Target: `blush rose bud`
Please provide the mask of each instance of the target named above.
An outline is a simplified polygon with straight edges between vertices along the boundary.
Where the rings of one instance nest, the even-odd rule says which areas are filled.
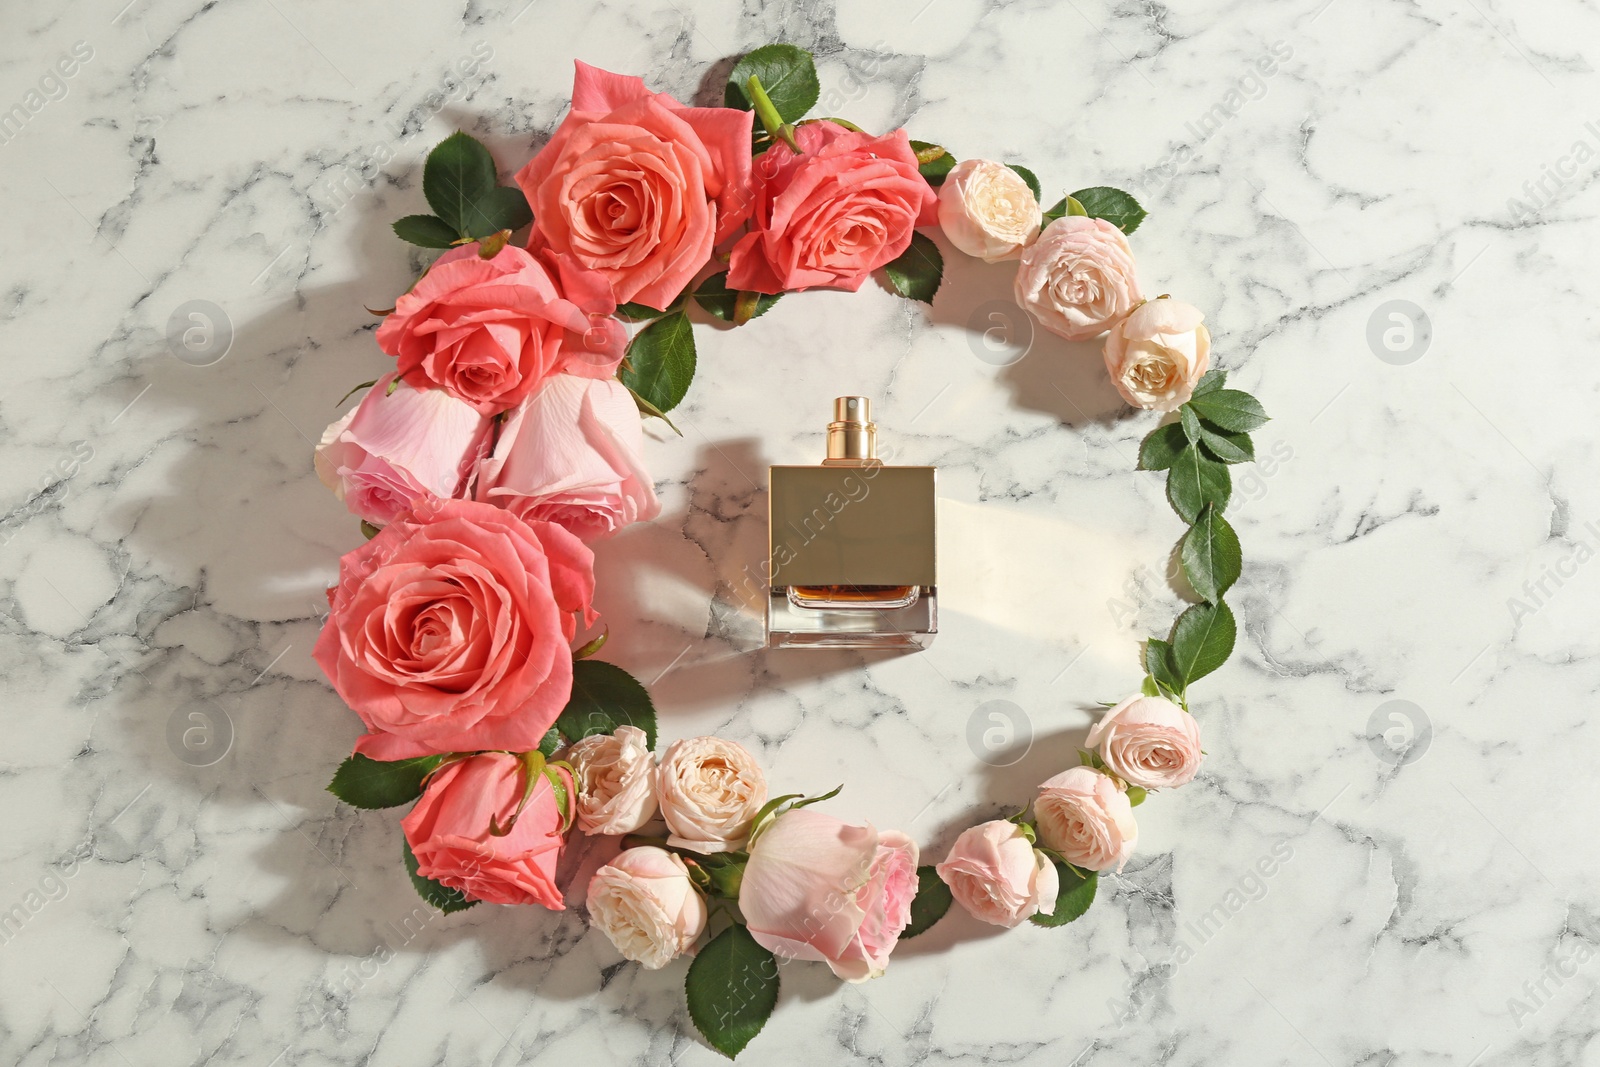
[[[644,846],[625,850],[594,874],[587,889],[587,906],[593,925],[599,928],[625,958],[641,964],[646,970],[657,970],[690,949],[707,924],[707,905],[692,883],[684,859],[659,847]]]
[[[1105,332],[1137,305],[1141,296],[1130,246],[1121,231],[1106,220],[1067,215],[1052,222],[1023,253],[1014,284],[1014,299],[1044,327],[1070,341],[1089,340]]]
[[[1053,861],[1036,849],[1020,827],[1007,820],[996,820],[968,828],[958,837],[946,859],[935,868],[938,875],[950,889],[954,899],[977,920],[1012,929],[1037,913],[1054,912],[1059,890],[1059,876]]]
[[[1041,842],[1075,866],[1090,870],[1122,869],[1136,844],[1138,831],[1129,799],[1112,778],[1090,767],[1079,765],[1053,777],[1040,786],[1034,805],[1037,832]]]
[[[1098,752],[1110,771],[1130,785],[1149,790],[1180,786],[1194,779],[1202,759],[1199,727],[1195,717],[1164,698],[1136,696],[1125,700],[1109,710],[1090,730],[1085,743]]]
[[[573,766],[578,783],[576,825],[588,835],[622,835],[637,831],[657,813],[654,758],[647,746],[647,734],[636,726],[622,725],[612,734],[591,735],[576,742],[568,749],[567,760]]]
[[[1017,172],[1002,164],[979,159],[961,161],[951,170],[940,187],[938,211],[940,225],[947,238],[961,251],[990,263],[1016,258],[1038,236],[1042,219],[1040,207],[1031,189]]]
[[[667,749],[657,773],[657,791],[660,810],[670,832],[667,844],[705,854],[742,850],[755,817],[769,796],[764,775],[753,756],[739,744],[709,735],[677,741]]]
[[[1106,338],[1103,353],[1107,370],[1116,389],[1130,405],[1148,410],[1170,412],[1187,402],[1209,365],[1210,336],[1203,322],[1204,315],[1190,304],[1166,298],[1147,301],[1115,326]]]

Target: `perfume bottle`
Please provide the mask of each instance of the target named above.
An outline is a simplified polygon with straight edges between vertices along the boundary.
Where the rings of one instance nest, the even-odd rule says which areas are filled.
[[[886,465],[877,457],[876,434],[868,397],[848,396],[835,399],[833,420],[827,428],[827,458],[818,466],[774,466],[769,469],[769,589],[767,625],[769,647],[869,648],[913,650],[927,647],[937,630],[935,467]]]

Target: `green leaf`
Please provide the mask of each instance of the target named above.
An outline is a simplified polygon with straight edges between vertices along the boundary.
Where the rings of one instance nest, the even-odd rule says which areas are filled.
[[[366,809],[378,809],[398,806],[417,799],[423,791],[423,779],[443,761],[443,755],[432,755],[397,761],[378,761],[361,754],[354,754],[343,761],[326,790],[350,805]]]
[[[934,242],[924,234],[916,231],[906,251],[884,268],[892,290],[901,296],[931,304],[942,280],[942,256]]]
[[[618,305],[616,312],[616,316],[630,322],[640,322],[653,320],[661,317],[667,312],[637,303],[629,302]]]
[[[420,875],[418,862],[408,842],[402,836],[402,841],[405,865],[413,886],[424,901],[445,914],[451,914],[474,906],[478,901],[468,899],[462,892]]]
[[[1088,214],[1081,203],[1069,195],[1042,213],[1042,224],[1046,225],[1062,217],[1074,216],[1083,217]]]
[[[1200,424],[1199,419],[1192,409],[1185,405],[1179,408],[1180,420],[1180,426],[1187,441],[1191,443],[1198,443],[1200,436]]]
[[[1209,603],[1193,605],[1180,616],[1175,625],[1172,640],[1172,661],[1185,687],[1214,671],[1226,661],[1233,649],[1236,637],[1236,624],[1232,612],[1224,602],[1219,601],[1214,604]]]
[[[947,175],[959,162],[954,156],[941,146],[923,141],[911,140],[910,144],[917,157],[919,164],[919,172],[930,185],[937,188],[943,183]]]
[[[518,230],[532,221],[532,212],[522,191],[517,187],[503,186],[490,189],[476,200],[464,213],[462,220],[465,235],[481,239],[503,230]]]
[[[424,167],[423,188],[426,199],[437,215],[460,236],[471,236],[466,224],[474,204],[496,187],[497,177],[494,161],[485,145],[463,132],[457,132],[444,140],[429,153]]]
[[[1148,796],[1148,792],[1145,788],[1137,786],[1129,786],[1126,791],[1127,796],[1131,807],[1136,807],[1143,803]]]
[[[690,321],[682,310],[662,316],[645,328],[631,340],[627,352],[627,364],[619,377],[623,383],[662,412],[670,411],[682,400],[695,373],[696,353]]]
[[[1141,684],[1141,695],[1148,697],[1157,697],[1162,695],[1161,688],[1149,674],[1146,674]],[[1115,704],[1101,702],[1108,708],[1115,707]]]
[[[748,78],[755,75],[783,121],[791,124],[799,121],[816,103],[821,91],[812,54],[790,44],[772,44],[757,49],[743,56],[730,72],[724,96],[726,106],[743,110],[751,110],[753,105],[746,88]]]
[[[368,540],[370,540],[377,536],[382,530],[378,527],[366,520],[361,520],[359,528],[364,537]]]
[[[729,289],[726,284],[727,272],[725,271],[707,278],[694,292],[694,298],[701,307],[718,319],[730,322],[735,321],[735,305],[741,291]],[[756,294],[752,318],[761,316],[777,302],[782,294]]]
[[[1217,368],[1207,372],[1196,385],[1191,396],[1200,396],[1222,388],[1226,379],[1227,371]]]
[[[931,927],[945,915],[951,905],[953,898],[949,887],[938,877],[935,867],[930,865],[917,868],[918,888],[910,908],[910,921],[900,935],[900,941],[917,936]]]
[[[1227,466],[1205,454],[1197,446],[1189,445],[1180,454],[1169,471],[1167,485],[1168,499],[1174,509],[1185,522],[1193,524],[1206,504],[1214,504],[1219,511],[1225,510],[1231,496],[1231,477]]]
[[[1036,202],[1042,198],[1042,189],[1038,178],[1031,170],[1020,165],[1012,164],[1006,165],[1019,175],[1030,189],[1034,196]]]
[[[1239,432],[1250,432],[1269,420],[1261,404],[1251,395],[1240,390],[1226,389],[1216,389],[1194,397],[1187,403],[1199,416],[1225,430]]]
[[[398,237],[411,244],[427,248],[444,249],[450,248],[459,236],[450,226],[437,216],[419,214],[406,216],[393,223],[393,230]]]
[[[552,727],[546,734],[538,746],[538,750],[547,760],[552,757],[562,744],[562,738],[559,729]]]
[[[611,734],[621,725],[632,725],[643,730],[647,737],[647,747],[654,749],[657,735],[656,713],[646,688],[619,666],[591,659],[575,662],[571,698],[557,720],[556,727],[568,740],[574,741],[593,734]]]
[[[1207,505],[1184,538],[1180,552],[1181,566],[1190,584],[1201,597],[1212,603],[1218,602],[1239,577],[1242,569],[1242,556],[1240,542],[1234,529],[1213,506]]]
[[[1173,661],[1171,645],[1166,641],[1156,638],[1149,638],[1146,643],[1145,654],[1145,667],[1150,677],[1158,686],[1175,695],[1182,695],[1185,687]]]
[[[1189,445],[1182,427],[1179,423],[1169,423],[1158,427],[1146,436],[1140,447],[1139,458],[1139,468],[1145,470],[1161,470],[1170,468]]]
[[[1134,197],[1127,193],[1111,187],[1091,187],[1071,193],[1071,198],[1081,204],[1087,215],[1094,218],[1102,218],[1113,224],[1125,234],[1131,234],[1136,230],[1147,214]]]
[[[1056,927],[1065,925],[1082,916],[1094,902],[1098,878],[1096,872],[1086,871],[1059,860],[1053,860],[1057,870],[1059,887],[1055,910],[1048,915],[1036,914],[1030,918],[1034,924],[1044,927]]]
[[[758,944],[745,926],[735,922],[701,949],[690,966],[684,986],[690,1017],[709,1044],[731,1060],[759,1033],[776,1006],[779,989],[778,963],[772,953]]]

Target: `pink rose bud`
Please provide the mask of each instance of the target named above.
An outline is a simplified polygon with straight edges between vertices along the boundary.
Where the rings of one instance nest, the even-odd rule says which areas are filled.
[[[826,962],[838,977],[857,983],[883,974],[898,937],[910,920],[911,903],[917,891],[917,845],[899,831],[877,832],[872,826],[848,824],[808,807],[783,813],[757,837],[743,876],[738,902],[753,939],[780,957]]]
[[[354,409],[329,427],[315,450],[314,463],[318,476],[354,514],[378,526],[386,525],[417,501],[430,496],[449,498],[460,494],[473,467],[487,449],[491,422],[470,405],[440,390],[399,383],[390,393],[394,373],[378,379]]]
[[[553,881],[563,842],[560,832],[563,818],[550,781],[542,775],[519,812],[525,791],[526,769],[518,757],[505,752],[488,752],[447,764],[432,776],[422,797],[402,821],[402,829],[417,861],[419,874],[462,892],[469,898],[495,904],[539,904],[558,912],[564,908],[563,897]],[[502,830],[509,824],[511,830],[502,837],[491,833],[491,820]],[[572,784],[565,771],[560,771],[570,796]]]
[[[640,414],[628,390],[616,380],[599,380],[562,373],[551,378],[510,413],[501,426],[493,454],[478,466],[476,498],[510,510],[524,518],[556,522],[587,542],[605,537],[632,523],[653,519],[661,509],[642,459],[644,441]]]
[[[1092,339],[1109,329],[1139,302],[1141,295],[1129,242],[1119,229],[1107,221],[1080,216],[1066,216],[1052,221],[1023,253],[1014,285],[1016,303],[1029,311],[1042,326],[1072,342]]]
[[[1087,746],[1098,751],[1110,771],[1129,784],[1149,790],[1177,787],[1193,779],[1202,760],[1199,725],[1193,716],[1165,698],[1136,696],[1125,700],[1109,710],[1091,729],[1086,740]]]
[[[623,956],[655,971],[689,950],[707,925],[707,905],[692,883],[684,859],[661,848],[646,846],[626,850],[596,872],[589,883],[586,904],[592,924],[602,931]]]
[[[966,829],[957,839],[946,859],[936,867],[937,874],[949,887],[956,902],[981,921],[1013,929],[1036,913],[1054,912],[1059,890],[1059,876],[1054,863],[1030,842],[1019,826],[1007,820],[996,820]]]
[[[647,746],[647,735],[642,729],[623,724],[612,734],[594,734],[577,741],[568,749],[566,758],[572,765],[578,778],[577,825],[585,834],[614,836],[635,832],[647,823],[657,812],[654,757]]]
[[[1036,825],[1039,841],[1076,866],[1097,872],[1113,868],[1121,871],[1137,842],[1137,827],[1128,797],[1110,777],[1090,767],[1079,765],[1061,773],[1042,783],[1034,803]]]
[[[1201,311],[1189,304],[1166,298],[1147,301],[1115,326],[1106,338],[1103,352],[1107,370],[1116,389],[1130,405],[1145,409],[1166,412],[1175,410],[1191,398],[1194,388],[1209,367],[1210,339]]]

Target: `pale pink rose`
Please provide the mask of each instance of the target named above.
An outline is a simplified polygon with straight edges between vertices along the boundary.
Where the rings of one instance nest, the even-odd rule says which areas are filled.
[[[616,380],[598,380],[564,374],[554,376],[507,415],[491,455],[480,464],[477,475],[476,498],[506,508],[524,518],[557,522],[588,543],[611,534],[632,523],[651,520],[661,512],[651,478],[641,462],[644,441],[640,414],[628,390]]]
[[[753,756],[739,744],[709,735],[676,741],[666,751],[657,770],[657,796],[660,809],[669,830],[668,844],[707,854],[743,849],[754,817],[767,800],[767,787],[764,775]]]
[[[620,835],[634,832],[647,823],[657,812],[654,756],[649,750],[645,731],[630,725],[622,725],[612,734],[594,734],[579,740],[569,748],[566,757],[576,772],[578,787],[576,823],[580,830],[589,835]]]
[[[1007,820],[996,820],[969,828],[959,836],[945,859],[935,868],[940,878],[948,885],[955,900],[974,917],[991,924],[1013,928],[1037,913],[1051,913],[1055,909],[1059,888],[1059,876],[1053,862],[1033,846],[1019,826]]]
[[[573,675],[571,644],[578,614],[593,622],[593,554],[578,539],[556,524],[524,521],[497,507],[465,500],[427,500],[340,560],[340,582],[329,591],[330,611],[312,653],[340,695],[369,728],[356,742],[355,751],[377,760],[399,760],[428,754],[495,749],[526,751],[537,747],[570,698]]]
[[[1030,187],[1016,171],[1001,163],[978,159],[961,160],[947,175],[938,192],[938,214],[941,227],[946,236],[960,251],[991,263],[1016,258],[1039,235],[1042,216],[1041,209]]]
[[[1097,750],[1111,772],[1129,784],[1149,790],[1180,786],[1193,779],[1203,758],[1198,724],[1195,717],[1167,699],[1137,696],[1126,699],[1111,709],[1091,728],[1085,743],[1088,747]]]
[[[1201,312],[1192,305],[1166,297],[1146,302],[1117,324],[1106,337],[1103,351],[1106,367],[1116,389],[1130,405],[1149,410],[1171,412],[1187,402],[1209,365],[1210,337]]]
[[[871,825],[849,824],[808,807],[783,813],[755,839],[737,899],[753,939],[780,957],[826,962],[838,977],[857,983],[883,974],[899,935],[909,923],[911,903],[917,892],[918,847],[908,836],[896,831],[877,832]]]
[[[469,898],[495,904],[538,904],[553,910],[564,910],[563,898],[554,881],[563,843],[560,830],[564,818],[549,779],[541,774],[530,795],[526,790],[526,768],[517,756],[504,752],[487,752],[443,765],[430,779],[423,795],[402,821],[402,829],[418,864],[418,873],[464,893]],[[570,798],[572,782],[565,771],[558,770]],[[491,819],[499,829],[511,828],[502,837],[491,833]]]
[[[1052,221],[1022,254],[1014,285],[1014,299],[1047,329],[1071,341],[1088,340],[1108,330],[1140,301],[1141,293],[1129,244],[1122,232],[1108,221],[1080,216],[1066,216]]]
[[[378,379],[355,408],[327,428],[314,453],[314,466],[319,477],[354,514],[377,526],[386,525],[418,500],[431,496],[447,498],[458,496],[467,488],[469,475],[488,445],[491,422],[469,405],[436,388],[416,389],[403,382],[389,392],[394,373]]]
[[[610,280],[617,300],[665,310],[710,258],[713,245],[731,236],[750,213],[750,150],[753,113],[735,109],[686,107],[666,94],[649,92],[640,78],[612,74],[578,61],[570,112],[541,151],[516,175],[536,218],[530,244],[566,254]]]
[[[587,889],[587,907],[592,925],[601,930],[624,957],[641,964],[646,970],[658,970],[690,949],[707,924],[707,905],[692,883],[684,859],[661,848],[646,846],[627,849],[594,874]]]
[[[857,290],[870,272],[892,262],[909,247],[915,228],[936,223],[938,198],[919,173],[915,154],[903,129],[880,137],[853,131],[827,120],[800,125],[793,133],[802,150],[799,155],[782,142],[771,147],[756,161],[755,206],[750,230],[732,250],[727,285],[738,290],[773,293],[817,287]]]
[[[399,376],[420,387],[430,382],[489,416],[513,407],[553,374],[565,372],[601,379],[613,377],[627,342],[626,329],[612,316],[617,305],[605,278],[581,268],[571,257],[548,255],[538,258],[515,246],[507,246],[488,261],[479,257],[476,243],[445,252],[424,274],[377,329],[376,340],[381,350],[396,357]]]
[[[1039,840],[1075,866],[1090,870],[1122,869],[1136,844],[1138,831],[1127,794],[1108,776],[1088,766],[1078,766],[1060,773],[1042,784],[1034,803],[1036,826]]]

